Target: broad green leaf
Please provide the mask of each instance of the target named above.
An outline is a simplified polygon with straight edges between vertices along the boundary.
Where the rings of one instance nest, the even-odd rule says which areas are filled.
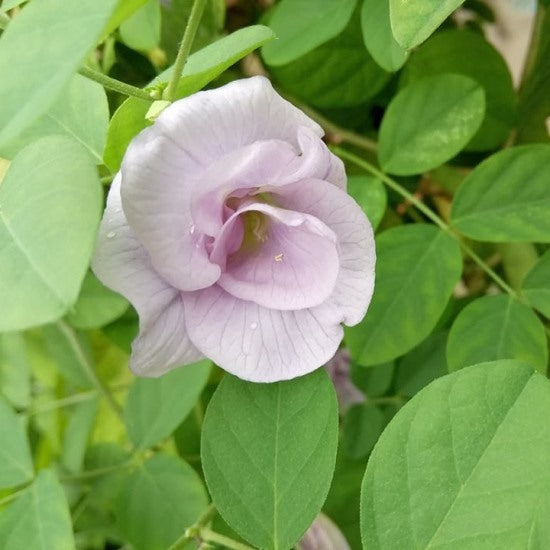
[[[122,41],[129,47],[136,50],[150,51],[159,45],[161,30],[161,9],[159,0],[148,0],[148,2],[141,7],[121,24],[119,30]]]
[[[550,250],[547,250],[543,256],[538,261],[529,272],[523,281],[521,288],[522,295],[526,297],[532,307],[543,313],[546,317],[550,318]]]
[[[277,6],[269,22],[278,39],[264,46],[262,54],[267,64],[273,66],[279,66],[290,62],[309,52],[340,34],[346,26],[352,16],[357,0],[340,0],[336,2],[332,0],[316,0],[314,8],[309,0],[282,0]]]
[[[514,290],[519,290],[522,282],[527,274],[538,260],[538,254],[536,246],[532,243],[520,242],[509,242],[497,245],[497,249],[501,256],[502,260],[502,267],[507,281]]]
[[[102,35],[100,40],[102,41],[110,34],[121,25],[121,23],[130,17],[145,4],[146,4],[148,0],[118,0],[116,7],[112,13],[103,30]]]
[[[101,185],[94,165],[88,153],[77,143],[67,137],[53,136],[40,139],[22,150],[12,162],[0,188],[0,286],[3,290],[0,296],[0,331],[24,329],[60,318],[76,300],[91,256],[102,207]]]
[[[75,75],[70,82],[47,112],[19,134],[6,142],[0,149],[0,156],[7,158],[12,158],[23,148],[39,138],[51,135],[64,135],[77,141],[90,153],[96,164],[101,164],[109,119],[109,112],[106,94],[102,86],[79,75]]]
[[[391,20],[391,27],[396,40],[402,47],[408,50],[418,45],[428,38],[452,12],[462,4],[465,0],[417,0],[413,2],[409,0],[389,0],[389,4]]]
[[[437,378],[448,373],[446,357],[446,348],[448,333],[446,332],[435,332],[401,359],[398,364],[396,382],[396,390],[399,395],[408,397],[412,397],[428,384]]]
[[[363,321],[354,327],[346,329],[346,342],[355,361],[365,366],[375,365],[395,358],[407,352],[426,338],[436,324],[443,311],[462,270],[462,259],[458,245],[449,235],[430,225],[418,224],[398,227],[385,231],[377,237],[377,278],[373,298],[368,312]]]
[[[195,522],[208,504],[207,496],[202,482],[195,471],[181,459],[168,455],[156,454],[141,465],[124,479],[115,503],[115,513],[118,526],[134,550],[165,550]]]
[[[374,405],[368,404],[359,404],[352,406],[345,416],[342,443],[343,449],[347,456],[352,459],[357,460],[367,456],[370,453],[383,430],[384,424],[384,416],[380,409]]]
[[[130,389],[124,412],[124,418],[130,439],[138,449],[145,449],[158,443],[173,432],[184,419],[192,409],[207,381],[211,368],[211,362],[206,359],[197,363],[176,369],[156,379],[136,378]]]
[[[505,140],[516,121],[516,97],[510,73],[506,63],[500,54],[481,34],[462,30],[448,30],[435,35],[412,54],[403,71],[402,84],[415,82],[429,76],[433,76],[444,73],[455,73],[470,77],[481,85],[485,91],[486,107],[485,117],[481,126],[466,147],[468,151],[482,151],[496,148]]]
[[[31,2],[10,24],[0,39],[0,73],[2,77],[0,84],[0,146],[4,145],[45,113],[65,87],[81,62],[95,42],[114,7],[116,0],[80,0],[74,3],[63,0],[43,0],[39,2]],[[63,18],[63,33],[59,28],[60,13]]]
[[[344,107],[359,105],[376,95],[389,80],[390,74],[382,70],[365,50],[358,17],[352,17],[348,27],[336,37],[288,64],[271,68],[271,72],[284,90],[297,97],[319,108]]]
[[[223,38],[190,56],[187,62],[177,90],[177,97],[180,98],[195,93],[243,57],[266,42],[274,37],[273,31],[261,24],[241,29]],[[129,98],[120,106],[112,117],[107,136],[107,141],[104,154],[104,161],[113,173],[118,171],[123,156],[130,141],[142,130],[151,124],[144,118],[150,106],[149,102],[135,98]],[[172,67],[154,79],[153,84],[169,81]]]
[[[454,371],[480,362],[502,359],[515,359],[523,361],[542,372],[546,371],[548,359],[547,343],[544,326],[530,308],[508,296],[498,295],[479,298],[467,306],[457,317],[451,328],[447,345],[447,359],[449,370]]]
[[[382,396],[389,390],[392,384],[395,367],[394,361],[389,361],[384,363],[367,368],[356,363],[352,363],[350,373],[353,384],[367,396],[367,399]]]
[[[547,519],[550,512],[550,479],[547,459],[550,453],[550,388],[548,380],[521,362],[504,360],[473,366],[436,380],[405,405],[384,431],[371,455],[362,485],[361,508],[361,524],[363,548],[385,550],[401,548],[454,548],[462,550],[546,548],[550,542],[550,531]]]
[[[321,369],[309,375],[289,381],[270,384],[252,384],[226,374],[211,400],[204,419],[201,448],[202,463],[206,481],[216,508],[227,523],[238,533],[255,546],[269,550],[289,548],[296,542],[316,517],[326,497],[334,470],[338,433],[338,412],[334,389],[325,371]]]
[[[389,2],[386,0],[364,0],[361,11],[361,22],[364,42],[367,49],[377,63],[384,69],[391,72],[396,71],[403,66],[408,57],[408,52],[398,44],[393,35],[390,22]]]
[[[420,173],[436,167],[453,157],[461,151],[478,129],[483,119],[485,107],[484,91],[475,81],[462,75],[446,74],[427,78],[411,84],[403,89],[393,98],[384,115],[379,133],[379,159],[384,170],[398,175],[410,175]]]
[[[468,176],[459,188],[452,203],[451,220],[454,228],[470,238],[491,242],[524,241],[550,242],[550,195],[548,191],[548,167],[550,163],[550,145],[535,144],[520,146],[498,152],[481,163]]]
[[[75,550],[75,543],[71,523],[69,508],[63,489],[55,475],[51,470],[42,470],[29,488],[0,514],[0,538],[3,550]]]
[[[1,395],[0,398],[0,440],[2,443],[0,446],[0,489],[8,488],[16,486],[28,481],[33,478],[33,465],[24,422],[13,410]]]
[[[76,303],[67,316],[67,321],[76,328],[81,329],[88,329],[101,327],[113,321],[122,315],[128,307],[128,302],[119,294],[102,285],[92,272],[88,271],[85,277]]]
[[[30,405],[31,397],[31,368],[25,339],[23,334],[14,332],[0,334],[0,393],[7,399],[10,404],[19,409],[25,409]]]
[[[348,192],[355,200],[366,214],[374,229],[378,226],[386,210],[387,198],[387,194],[383,183],[378,179],[372,176],[352,176],[348,178]]]

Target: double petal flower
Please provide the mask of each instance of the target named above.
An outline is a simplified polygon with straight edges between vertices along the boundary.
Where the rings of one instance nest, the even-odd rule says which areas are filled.
[[[134,139],[112,184],[100,230],[92,268],[104,284],[124,295],[136,308],[140,321],[139,334],[133,345],[130,366],[137,375],[155,376],[206,356],[240,378],[258,382],[271,382],[301,376],[321,366],[334,355],[343,337],[342,323],[352,325],[362,320],[373,292],[375,253],[372,228],[361,209],[346,192],[346,177],[342,162],[329,151],[321,139],[323,131],[316,123],[277,94],[265,77],[252,77],[179,100],[166,109],[151,126]]]

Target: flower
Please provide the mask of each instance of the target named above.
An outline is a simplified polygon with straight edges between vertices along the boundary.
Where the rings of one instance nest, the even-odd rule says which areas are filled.
[[[334,355],[343,336],[341,323],[356,324],[364,317],[373,291],[375,254],[373,232],[365,214],[345,191],[346,178],[342,162],[321,141],[322,129],[298,109],[279,96],[265,77],[253,77],[193,95],[172,104],[130,144],[110,190],[92,265],[95,274],[108,287],[123,294],[136,308],[140,321],[139,334],[133,344],[130,366],[137,375],[158,376],[171,369],[207,357],[239,378],[257,382],[272,382],[301,376],[321,366]]]
[[[296,550],[350,550],[349,544],[337,526],[325,515],[320,513],[306,532],[300,541],[296,546]]]

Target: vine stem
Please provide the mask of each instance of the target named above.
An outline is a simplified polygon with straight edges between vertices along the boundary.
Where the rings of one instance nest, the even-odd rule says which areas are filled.
[[[337,155],[363,169],[383,181],[387,186],[406,199],[430,220],[456,240],[463,251],[468,256],[496,283],[507,293],[514,298],[519,298],[518,294],[481,258],[457,235],[445,221],[415,196],[409,192],[397,182],[368,162],[345,150],[337,147],[331,148]]]
[[[100,380],[79,341],[73,328],[63,321],[58,321],[57,326],[66,338],[82,368],[99,393],[104,397],[111,408],[123,423],[122,410],[114,398],[109,388]]]
[[[245,544],[241,543],[230,538],[215,532],[207,528],[203,528],[200,532],[200,537],[203,541],[207,542],[211,542],[222,546],[231,550],[254,550],[254,548]]]
[[[87,78],[95,81],[101,84],[106,88],[120,93],[126,95],[149,101],[153,101],[153,99],[149,93],[143,89],[124,83],[85,66],[79,68],[78,73]]]
[[[174,101],[176,94],[178,84],[181,77],[191,49],[192,44],[196,34],[207,0],[194,0],[191,11],[177,55],[174,65],[170,81],[163,94],[163,98],[169,101]]]

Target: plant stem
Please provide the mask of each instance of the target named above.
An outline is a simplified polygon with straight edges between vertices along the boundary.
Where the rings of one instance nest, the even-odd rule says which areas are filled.
[[[327,134],[333,134],[342,141],[356,146],[370,152],[376,152],[378,147],[375,141],[343,128],[334,123],[307,105],[301,102],[293,97],[278,90],[278,92],[290,102],[301,110],[320,125],[324,129]]]
[[[229,549],[234,550],[254,550],[254,548],[245,544],[243,544],[230,538],[210,530],[211,529],[203,528],[200,532],[200,537],[203,541],[215,543],[223,546]]]
[[[217,512],[215,505],[211,503],[205,510],[194,524],[183,533],[167,550],[180,550],[191,540],[195,538],[200,538],[201,529],[205,527],[213,518]]]
[[[7,496],[0,499],[0,508],[9,503],[17,498],[26,491],[28,490],[32,482],[32,479],[31,481],[22,486]]]
[[[532,29],[526,56],[524,62],[518,94],[521,97],[533,74],[539,54],[545,16],[546,14],[546,9],[541,2],[538,2],[536,14],[533,20]]]
[[[178,84],[181,77],[191,49],[192,44],[196,34],[207,0],[194,0],[189,18],[177,55],[173,68],[171,79],[163,95],[164,99],[170,101],[174,101],[176,94]]]
[[[519,295],[485,262],[451,229],[449,225],[432,210],[416,197],[405,189],[400,184],[366,161],[347,151],[340,148],[333,148],[333,151],[342,158],[347,160],[377,177],[398,194],[405,198],[429,219],[435,223],[440,228],[456,240],[463,251],[467,255],[494,281],[507,293],[511,296],[517,299]]]
[[[62,476],[61,479],[62,482],[68,482],[81,481],[98,477],[124,469],[133,466],[136,462],[133,460],[129,460],[119,464],[91,470],[85,471],[72,475]]]
[[[84,66],[79,68],[78,73],[85,77],[95,81],[101,84],[106,88],[128,96],[138,97],[137,98],[149,101],[153,101],[153,99],[148,92],[140,88],[133,86],[112,78],[88,67]]]
[[[73,328],[63,321],[58,321],[57,325],[59,329],[64,335],[76,356],[82,368],[86,373],[98,392],[104,397],[111,408],[123,423],[122,411],[119,405],[114,398],[109,388],[100,380],[82,347]]]

